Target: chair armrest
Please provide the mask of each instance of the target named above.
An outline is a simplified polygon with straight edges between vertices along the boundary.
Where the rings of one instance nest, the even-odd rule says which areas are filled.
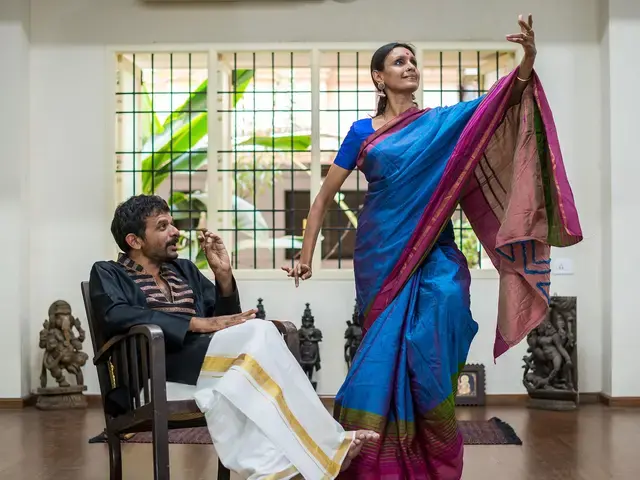
[[[298,362],[300,361],[299,334],[296,326],[291,322],[287,321],[269,320],[274,324],[278,330],[283,336],[286,344],[293,355]]]
[[[94,357],[93,362],[99,369],[106,368],[109,372],[110,390],[104,392],[105,396],[109,393],[119,405],[120,411],[138,408],[148,403],[152,402],[155,410],[166,412],[166,375],[164,334],[159,326],[151,324],[135,325],[125,334],[112,337],[103,346]],[[144,403],[141,399],[141,389],[144,394]],[[111,365],[103,365],[109,360]],[[152,386],[149,390],[149,381]]]
[[[113,347],[121,343],[126,339],[136,336],[142,336],[147,339],[152,349],[155,344],[161,343],[164,348],[164,335],[160,327],[152,324],[145,324],[132,327],[126,334],[113,336],[105,343],[95,355],[93,360],[94,366],[107,360],[111,355]]]

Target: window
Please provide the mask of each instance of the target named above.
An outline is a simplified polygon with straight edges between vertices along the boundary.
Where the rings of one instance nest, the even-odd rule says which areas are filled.
[[[118,201],[135,194],[159,194],[168,201],[177,227],[183,232],[180,245],[181,253],[204,266],[204,258],[197,258],[198,250],[195,229],[205,225],[207,172],[208,113],[207,109],[208,53],[159,53],[155,54],[120,54],[117,59],[116,124],[116,184]]]
[[[205,227],[221,232],[236,269],[278,269],[281,265],[293,262],[300,247],[308,210],[352,122],[374,113],[376,98],[368,67],[373,50],[318,51],[310,48],[297,51],[226,51],[222,49],[200,52],[120,53],[117,58],[116,167],[118,200],[139,193],[157,193],[168,200],[177,226],[182,230],[181,254],[205,266],[195,243],[195,229]],[[496,80],[516,66],[513,52],[418,50],[423,83],[416,100],[424,106],[436,107],[474,98],[486,92]],[[327,213],[314,259],[315,269],[351,269],[357,219],[367,188],[365,177],[356,169],[347,180]],[[492,268],[463,213],[458,209],[453,216],[456,238],[472,268]]]
[[[321,255],[322,261],[333,260],[340,268],[343,262],[353,260],[355,245],[355,229],[345,211],[337,206],[330,206],[326,214],[322,227],[323,240],[321,244]],[[302,190],[294,191],[285,191],[285,210],[292,213],[285,216],[287,235],[303,236],[307,215],[310,208],[311,192]],[[364,204],[365,191],[348,191],[342,190],[341,196],[344,203],[353,207],[357,214]],[[300,250],[286,249],[286,260],[296,259]]]
[[[423,105],[427,107],[448,106],[459,102],[472,100],[486,93],[499,78],[509,73],[515,66],[515,57],[513,52],[485,51],[424,51],[423,56],[422,74],[423,90]],[[470,224],[461,209],[457,208],[452,217],[454,227],[456,242],[466,257],[470,268],[492,268],[491,261],[483,250]]]
[[[219,54],[218,65],[219,72],[218,97],[222,134],[218,172],[220,185],[225,193],[219,200],[220,226],[236,268],[263,269],[276,269],[285,263],[285,250],[300,248],[302,236],[286,235],[286,216],[291,216],[296,208],[294,203],[289,211],[284,208],[285,191],[310,190],[312,144],[311,95],[311,53],[295,52],[225,52]],[[233,72],[240,72],[244,78]]]

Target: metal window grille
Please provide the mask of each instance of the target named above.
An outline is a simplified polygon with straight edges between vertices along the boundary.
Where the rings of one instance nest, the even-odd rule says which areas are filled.
[[[486,93],[497,80],[515,67],[515,56],[513,52],[488,51],[425,51],[422,55],[422,99],[424,107],[450,106],[459,102],[472,100]],[[491,268],[491,262],[487,256],[462,210],[458,207],[452,217],[457,244],[467,259],[470,268]]]
[[[245,269],[275,269],[284,263],[286,252],[300,251],[302,236],[301,227],[292,231],[286,227],[295,216],[310,207],[308,201],[299,206],[295,200],[285,207],[285,191],[309,190],[311,171],[311,85],[310,54],[305,52],[282,52],[223,52],[218,57],[219,81],[219,112],[223,133],[221,143],[219,173],[223,191],[231,193],[220,199],[221,228],[236,268]]]
[[[204,258],[199,258],[195,228],[204,226],[206,208],[207,152],[208,132],[207,109],[208,53],[157,53],[119,54],[117,60],[116,116],[116,162],[117,196],[120,201],[139,193],[160,195],[168,201],[176,226],[183,232],[179,246],[182,254],[204,266]]]
[[[324,51],[320,57],[319,80],[320,100],[319,104],[320,156],[323,179],[326,174],[351,126],[356,120],[375,115],[376,94],[371,78],[369,64],[373,51]],[[323,268],[353,268],[353,254],[358,215],[363,204],[368,184],[363,174],[357,168],[351,174],[330,205],[323,224],[321,246],[316,263],[320,260]]]
[[[138,193],[156,193],[168,200],[176,223],[183,233],[181,252],[201,265],[206,264],[195,245],[195,228],[208,226],[222,233],[236,269],[277,269],[283,264],[292,264],[298,256],[309,208],[352,123],[375,113],[376,96],[368,65],[373,51],[235,51],[176,53],[125,53],[118,55],[116,167],[119,200]],[[515,67],[515,53],[495,51],[422,51],[418,54],[422,85],[416,99],[424,107],[448,106],[486,93],[495,81]],[[357,219],[367,188],[365,177],[356,169],[333,201],[326,216],[314,260],[316,268],[351,269]],[[452,218],[457,242],[473,269],[491,266],[461,209],[456,210]],[[209,80],[215,87],[216,98],[208,100]],[[208,171],[210,154],[217,154],[216,161]],[[210,119],[207,104],[216,110]]]

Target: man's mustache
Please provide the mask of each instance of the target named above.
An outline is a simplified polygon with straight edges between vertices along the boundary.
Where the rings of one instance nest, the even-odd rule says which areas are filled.
[[[179,237],[176,237],[176,238],[167,243],[167,247],[172,246],[176,246],[179,241]]]

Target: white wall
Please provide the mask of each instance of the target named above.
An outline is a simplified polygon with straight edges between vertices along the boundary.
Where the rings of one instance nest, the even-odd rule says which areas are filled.
[[[640,234],[640,225],[634,220],[638,213],[637,179],[640,174],[640,165],[635,135],[630,133],[640,131],[640,121],[637,114],[640,108],[640,98],[632,93],[637,87],[637,81],[640,76],[640,65],[637,61],[638,53],[634,46],[640,44],[640,3],[621,0],[609,0],[609,18],[608,33],[610,73],[609,82],[610,112],[608,130],[610,141],[609,161],[611,184],[609,201],[611,214],[608,223],[602,228],[611,232],[603,249],[605,262],[611,262],[611,281],[606,286],[610,291],[610,302],[605,320],[610,322],[609,348],[611,363],[611,392],[613,396],[640,396],[640,382],[633,380],[634,369],[637,364],[637,351],[640,340],[640,324],[637,317],[638,312],[637,256],[632,243]]]
[[[341,280],[316,279],[301,283],[297,290],[291,281],[273,281],[245,280],[239,282],[243,306],[249,308],[256,304],[259,297],[263,298],[268,318],[293,320],[299,326],[305,305],[308,301],[317,325],[324,333],[321,348],[322,369],[317,374],[319,383],[318,390],[320,394],[332,395],[337,392],[346,374],[346,365],[343,358],[344,332],[347,326],[346,321],[351,319],[355,296],[353,280]],[[487,369],[487,392],[492,393],[519,393],[523,390],[520,383],[521,359],[526,349],[526,344],[521,344],[503,357],[494,366],[492,356],[497,302],[498,282],[493,278],[485,278],[479,277],[472,282],[472,308],[476,320],[480,325],[480,330],[472,346],[468,363],[483,363]]]
[[[107,88],[104,53],[94,47],[70,46],[63,48],[40,45],[31,49],[31,172],[30,176],[31,220],[31,264],[30,287],[32,322],[32,357],[33,387],[38,380],[43,353],[37,346],[38,334],[51,303],[59,299],[67,300],[87,331],[86,350],[91,355],[91,343],[80,291],[80,282],[88,279],[89,271],[96,258],[105,258],[111,251],[112,240],[108,237],[113,189],[108,179],[112,178],[112,168],[103,161],[107,142],[105,130],[109,120],[104,93]],[[96,370],[89,365],[85,368],[87,384],[90,392],[99,393]]]
[[[330,42],[407,40],[412,41],[502,41],[506,34],[517,30],[517,14],[530,12],[532,2],[501,0],[489,2],[398,0],[392,9],[388,0],[357,0],[350,3],[323,2],[318,4],[234,5],[148,6],[133,0],[57,0],[32,0],[31,27],[31,245],[30,307],[32,314],[32,370],[36,379],[41,358],[36,336],[50,303],[59,298],[67,299],[86,326],[78,283],[87,277],[92,261],[112,256],[109,226],[111,211],[113,165],[105,164],[104,151],[112,130],[106,81],[109,73],[105,45],[189,42]],[[599,47],[596,0],[541,0],[533,7],[539,54],[537,66],[553,108],[568,171],[586,236],[582,245],[553,254],[572,258],[576,275],[553,279],[552,293],[579,296],[579,366],[583,391],[600,391],[602,358],[601,331],[602,297],[600,293],[601,232],[599,164],[601,149],[599,131],[600,104]],[[306,302],[310,302],[318,325],[324,333],[319,391],[326,394],[335,393],[344,375],[342,356],[345,321],[351,317],[354,296],[352,279],[312,280],[295,292],[289,280],[272,281],[240,280],[244,307],[252,305],[263,296],[269,316],[299,320]],[[523,344],[493,364],[492,352],[497,300],[496,278],[473,278],[472,307],[481,328],[468,360],[486,365],[488,393],[522,393],[521,376]],[[85,368],[89,392],[98,392],[95,371]],[[85,347],[91,353],[89,339]]]
[[[612,297],[612,269],[610,248],[612,243],[612,234],[610,226],[612,210],[611,199],[611,133],[610,124],[611,120],[610,73],[609,8],[609,0],[601,0],[600,7],[598,34],[600,38],[601,90],[601,182],[601,209],[602,243],[601,256],[602,274],[600,283],[602,294],[602,390],[605,394],[612,395],[612,328],[611,319]]]
[[[25,223],[28,213],[27,201],[29,156],[29,38],[29,3],[18,0],[4,0],[0,5],[0,65],[4,66],[0,79],[0,85],[2,112],[0,116],[0,144],[2,148],[0,155],[0,217],[5,235],[4,255],[0,283],[0,392],[0,398],[20,397],[28,393],[30,388],[29,370],[29,331],[30,321],[28,311],[28,274],[29,270],[28,233]]]
[[[539,0],[535,2],[520,0],[493,0],[489,2],[414,0],[398,0],[393,4],[388,0],[353,0],[341,3],[331,0],[303,2],[238,2],[234,4],[197,3],[189,5],[148,4],[140,0],[57,0],[31,0],[32,10],[33,42],[41,43],[105,45],[109,43],[224,42],[275,42],[386,41],[390,39],[425,41],[504,40],[504,35],[517,31],[517,14],[535,14],[535,26],[541,42],[577,42],[594,40],[596,0]]]

